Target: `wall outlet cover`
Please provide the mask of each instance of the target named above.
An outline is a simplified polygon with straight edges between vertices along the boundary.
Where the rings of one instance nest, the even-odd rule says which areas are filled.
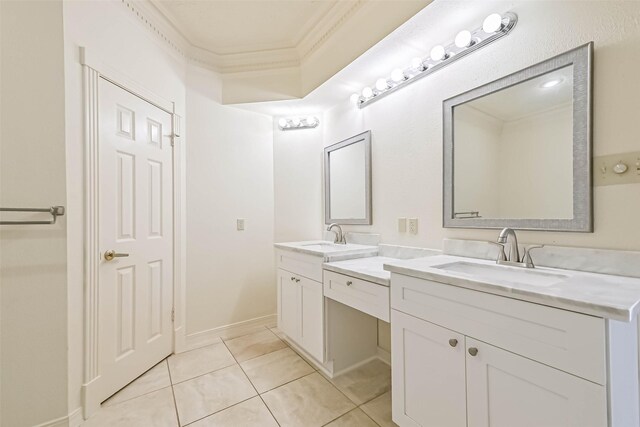
[[[417,234],[418,232],[418,218],[409,218],[408,221],[408,229],[411,234]]]
[[[238,231],[242,231],[245,230],[245,219],[244,219],[240,218],[242,219],[237,219],[237,229]]]
[[[398,218],[398,232],[406,232],[407,230],[407,218],[405,217],[400,217],[402,218]]]

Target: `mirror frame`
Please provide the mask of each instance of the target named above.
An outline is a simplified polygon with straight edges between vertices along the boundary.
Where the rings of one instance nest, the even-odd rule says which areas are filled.
[[[327,147],[324,150],[324,182],[325,186],[324,190],[325,204],[325,224],[338,223],[338,224],[371,225],[372,221],[371,170],[371,131],[369,130]],[[335,218],[331,216],[331,208],[330,167],[330,153],[353,144],[359,143],[364,142],[365,148],[365,218],[353,219]]]
[[[586,44],[522,70],[446,100],[443,105],[443,228],[482,228],[495,229],[507,227],[523,230],[593,232],[592,160],[592,88],[593,42]],[[468,219],[454,218],[454,130],[453,125],[454,107],[553,71],[573,64],[573,219],[521,219],[499,218],[472,218]]]

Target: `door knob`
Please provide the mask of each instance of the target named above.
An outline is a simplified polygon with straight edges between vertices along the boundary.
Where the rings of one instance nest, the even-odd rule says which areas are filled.
[[[468,349],[469,354],[472,356],[476,356],[478,353],[478,349],[474,347],[472,347]]]
[[[449,339],[449,341],[448,341],[450,346],[452,347],[456,347],[458,343],[458,340],[456,339]]]
[[[127,257],[130,255],[127,253],[117,253],[113,250],[109,250],[105,252],[104,257],[106,261],[110,261],[117,257]]]

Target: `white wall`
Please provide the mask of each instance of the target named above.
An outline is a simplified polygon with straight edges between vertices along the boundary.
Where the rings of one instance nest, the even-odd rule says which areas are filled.
[[[322,235],[322,226],[324,222],[324,214],[322,209],[323,143],[322,135],[325,125],[322,115],[315,114],[320,118],[320,123],[316,128],[300,130],[282,131],[277,127],[278,118],[274,119],[273,137],[274,179],[274,189],[275,241],[280,242],[321,239]]]
[[[0,410],[0,424],[9,427],[31,426],[67,415],[67,258],[66,239],[67,217],[61,217],[56,225],[4,226],[0,228],[1,357],[0,382],[3,391]],[[1,25],[2,76],[1,89],[0,205],[4,207],[45,207],[53,205],[66,205],[63,40],[62,1],[1,1],[0,5]]]
[[[637,96],[640,92],[637,71],[640,61],[640,28],[634,20],[640,12],[640,2],[593,2],[589,1],[549,2],[518,1],[478,2],[445,1],[432,4],[421,13],[421,24],[437,35],[439,26],[429,21],[430,16],[454,16],[458,13],[468,13],[469,8],[482,8],[478,20],[491,11],[503,12],[511,10],[519,14],[519,23],[510,35],[446,68],[360,110],[353,107],[347,100],[325,112],[325,128],[324,145],[329,145],[368,129],[372,129],[373,183],[373,226],[350,226],[349,229],[380,232],[384,242],[436,248],[440,248],[444,237],[495,240],[496,230],[444,229],[442,225],[442,102],[446,99],[591,41],[595,41],[594,78],[594,156],[637,150],[638,139],[634,124],[640,112]],[[640,204],[637,185],[621,185],[594,188],[595,233],[518,232],[521,241],[574,246],[640,250],[640,230],[637,221]],[[419,217],[419,232],[417,236],[397,231],[397,217]]]
[[[215,74],[195,66],[189,66],[187,80],[187,171],[187,333],[192,334],[274,314],[276,310],[275,266],[273,247],[274,225],[273,125],[271,117],[220,105],[220,82]],[[236,231],[236,221],[239,217],[245,219],[245,231]]]

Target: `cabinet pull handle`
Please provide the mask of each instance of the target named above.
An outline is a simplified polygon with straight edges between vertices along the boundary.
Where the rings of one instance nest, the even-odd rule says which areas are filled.
[[[472,356],[476,356],[478,353],[478,349],[474,347],[472,347],[468,349],[469,354]]]
[[[352,285],[352,281],[347,281],[346,284],[347,286],[351,286]]]
[[[450,346],[452,347],[456,347],[458,343],[458,340],[456,339],[449,339],[449,341],[448,341]]]
[[[295,280],[295,277],[291,276],[293,277],[290,277],[290,280],[293,281]]]
[[[297,279],[296,277],[295,281],[296,283],[300,282],[300,279]]]

